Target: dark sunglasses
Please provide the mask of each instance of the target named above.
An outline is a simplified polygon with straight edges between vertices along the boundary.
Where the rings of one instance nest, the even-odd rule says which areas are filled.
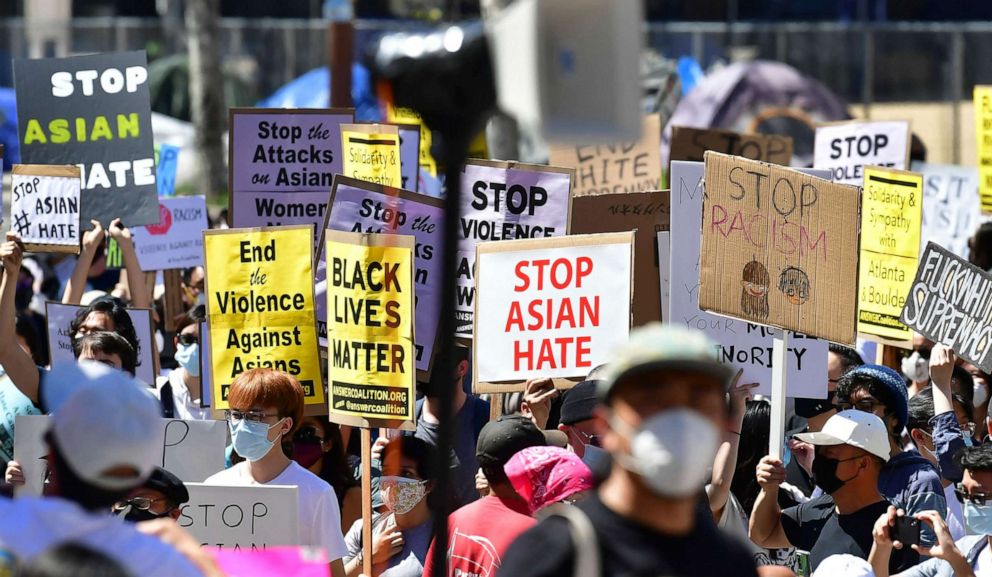
[[[187,346],[193,345],[198,343],[199,339],[196,335],[188,333],[180,334],[177,337],[180,344]]]
[[[992,495],[981,493],[967,493],[960,484],[955,486],[955,494],[958,500],[962,503],[969,502],[975,505],[983,506],[990,500],[992,500]]]

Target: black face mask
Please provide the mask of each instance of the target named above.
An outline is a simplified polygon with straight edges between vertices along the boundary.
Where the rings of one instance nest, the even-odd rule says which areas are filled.
[[[156,514],[148,510],[142,510],[134,507],[130,507],[130,511],[124,516],[125,520],[134,523],[169,517],[169,511],[162,514]]]
[[[832,494],[839,490],[848,482],[857,477],[860,472],[848,479],[842,481],[837,475],[837,469],[840,463],[843,462],[861,458],[857,457],[841,460],[826,457],[821,453],[817,451],[812,466],[812,474],[813,482],[823,490],[826,494]]]

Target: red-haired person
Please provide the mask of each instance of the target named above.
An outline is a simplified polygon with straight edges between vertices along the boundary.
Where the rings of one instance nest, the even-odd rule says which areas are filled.
[[[288,457],[282,450],[283,438],[291,440],[303,417],[304,393],[298,381],[287,373],[265,368],[245,371],[232,382],[228,396],[229,409],[227,414],[234,450],[245,460],[208,478],[206,484],[235,486],[246,485],[293,485],[298,486],[301,545],[326,549],[333,577],[344,577],[344,568],[341,560],[347,551],[340,525],[341,516],[335,492],[329,484]]]

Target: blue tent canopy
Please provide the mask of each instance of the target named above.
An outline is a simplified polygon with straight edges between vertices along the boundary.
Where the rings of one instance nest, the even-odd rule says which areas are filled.
[[[270,96],[258,102],[258,107],[281,108],[325,108],[330,106],[330,75],[328,67],[320,67],[309,71],[279,88]],[[356,111],[356,121],[377,121],[381,119],[377,101],[373,93],[369,71],[362,65],[355,63],[352,69],[352,98]]]

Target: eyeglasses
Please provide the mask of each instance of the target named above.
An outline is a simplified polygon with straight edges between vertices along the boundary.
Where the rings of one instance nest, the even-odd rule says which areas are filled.
[[[957,485],[955,488],[955,494],[959,501],[963,503],[968,502],[972,503],[972,504],[981,506],[986,504],[990,500],[992,500],[992,495],[981,493],[969,493],[964,489],[962,485]]]
[[[572,428],[570,430],[575,432],[584,445],[593,445],[599,447],[600,436],[596,435],[591,435],[584,432],[578,429]]]
[[[115,505],[115,510],[122,510],[130,505],[132,508],[144,511],[146,511],[150,509],[154,503],[161,502],[167,502],[166,498],[151,499],[146,497],[134,497],[121,502],[120,502]]]
[[[179,343],[183,345],[188,346],[199,343],[199,338],[195,334],[189,333],[183,333],[178,335],[178,339]]]
[[[228,422],[237,423],[243,420],[254,422],[261,422],[268,417],[277,417],[279,414],[271,414],[253,410],[249,411],[227,410],[225,412],[225,417]]]
[[[854,403],[843,401],[836,402],[835,405],[838,411],[854,409],[859,411],[873,413],[876,407],[884,407],[885,405],[881,402],[875,399],[867,398],[869,399],[862,399]]]

